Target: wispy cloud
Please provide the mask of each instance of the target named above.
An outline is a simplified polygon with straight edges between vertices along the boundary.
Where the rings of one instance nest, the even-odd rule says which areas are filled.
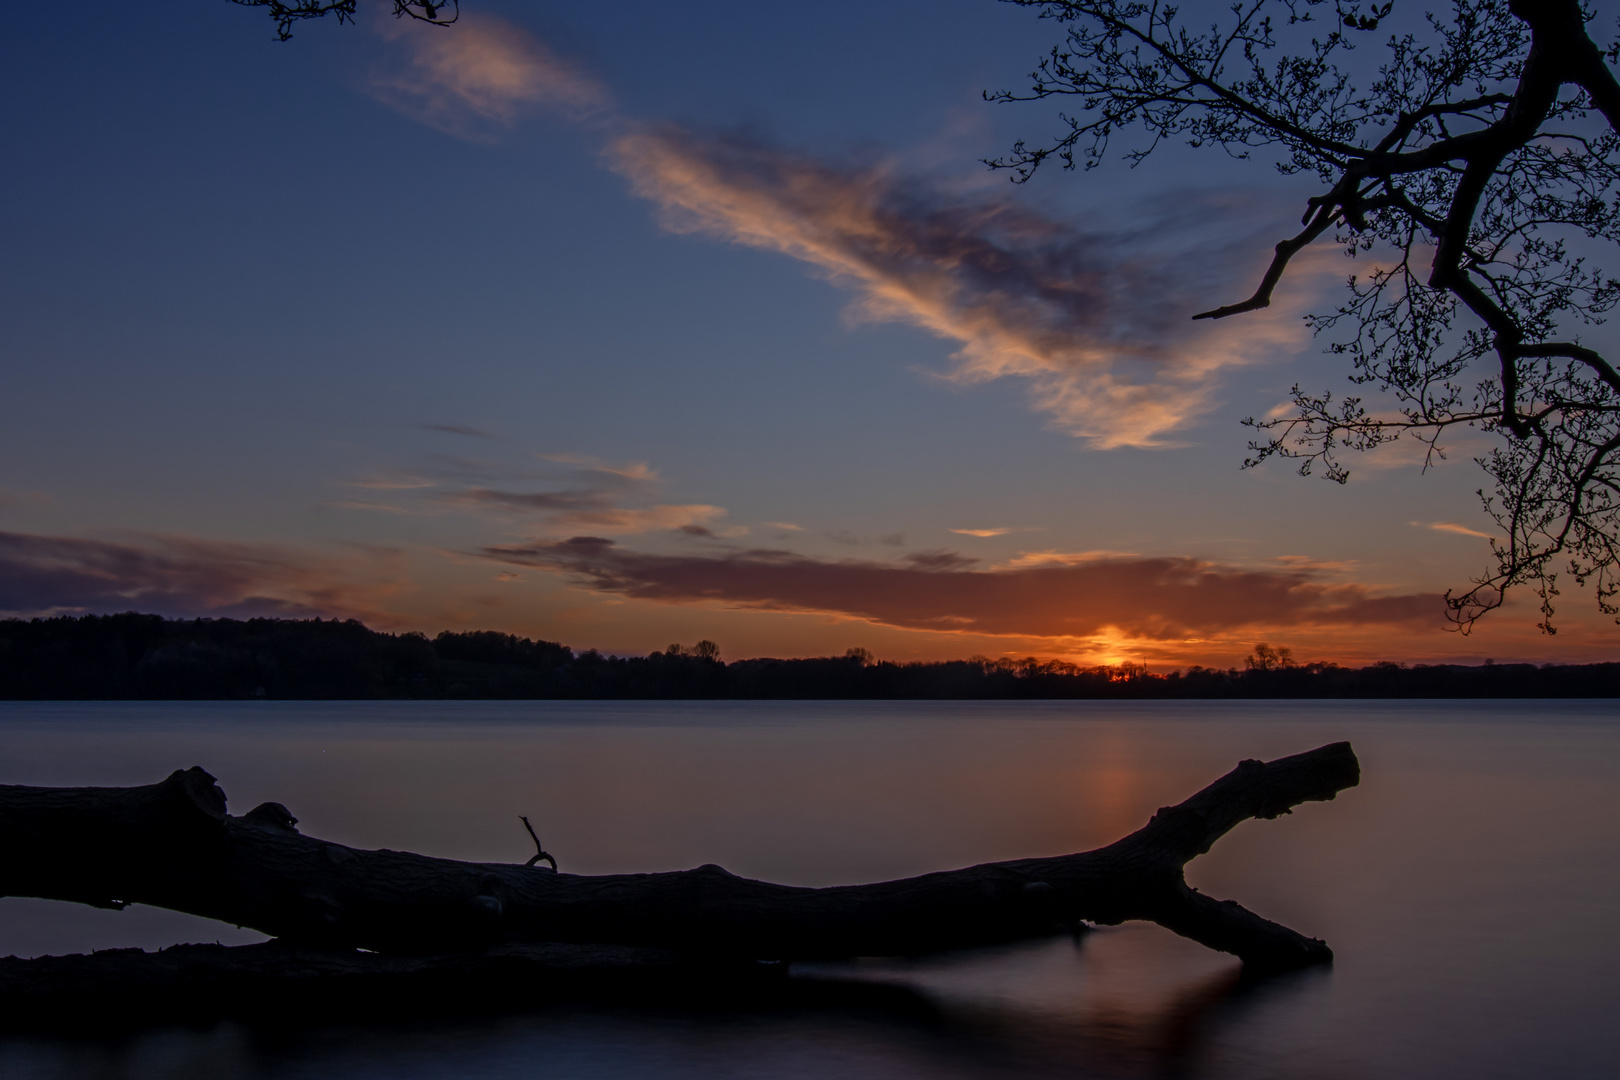
[[[610,508],[613,493],[595,488],[585,488],[535,492],[520,492],[474,487],[445,494],[440,501],[466,507],[477,508],[491,507],[508,510],[570,513]]]
[[[997,564],[993,569],[1002,570],[1014,570],[1045,566],[1073,566],[1109,559],[1130,559],[1138,557],[1135,553],[1100,549],[1077,552],[1050,550],[1023,552],[1013,558]]]
[[[1283,555],[1273,557],[1272,561],[1290,569],[1307,571],[1319,573],[1346,574],[1356,571],[1360,565],[1359,560],[1325,560],[1303,555]]]
[[[485,143],[527,113],[543,109],[577,119],[609,108],[609,97],[604,87],[579,65],[563,57],[517,25],[493,16],[467,13],[449,30],[426,26],[415,20],[378,19],[374,24],[378,34],[398,49],[395,54],[372,70],[367,89],[374,98],[419,121],[459,138]]]
[[[510,22],[467,15],[450,34],[404,20],[379,23],[382,33],[405,49],[403,64],[373,77],[372,94],[418,119],[463,138],[486,140],[530,108],[550,107],[576,117],[596,114],[612,119],[608,159],[640,195],[657,203],[674,231],[703,233],[796,257],[856,293],[852,317],[908,323],[959,345],[942,377],[964,384],[1014,377],[1027,381],[1031,404],[1060,428],[1100,448],[1174,446],[1173,434],[1214,407],[1214,386],[1223,371],[1304,342],[1305,329],[1293,310],[1315,255],[1300,260],[1273,309],[1238,320],[1193,324],[1190,314],[1215,302],[1205,291],[1212,281],[1230,283],[1235,237],[1201,243],[1195,236],[1210,223],[1242,219],[1229,194],[1203,195],[1160,211],[1149,228],[1081,227],[1039,214],[1005,195],[955,194],[882,164],[838,164],[774,147],[754,138],[661,125],[634,125],[613,113],[607,92],[593,76]]]
[[[446,493],[439,498],[440,503],[463,509],[503,512],[510,515],[536,515],[547,532],[556,535],[588,529],[614,535],[621,535],[673,529],[702,529],[705,534],[726,514],[725,508],[704,504],[656,504],[645,506],[616,506],[620,493],[610,488],[579,488],[527,492],[475,487]]]
[[[979,538],[992,538],[1007,535],[1020,530],[1012,527],[997,527],[995,528],[954,528],[946,530],[952,533]]]
[[[682,505],[658,505],[642,508],[618,508],[590,511],[577,511],[554,515],[546,522],[552,530],[568,530],[580,527],[587,527],[617,535],[641,533],[657,530],[703,531],[699,535],[712,535],[711,525],[727,514],[723,507],[699,504]]]
[[[495,440],[497,436],[483,429],[465,425],[435,423],[418,425],[421,429],[462,436],[491,440]]]
[[[1409,523],[1412,527],[1424,528],[1435,531],[1490,540],[1491,535],[1456,523],[1446,522],[1425,522],[1413,521]]]
[[[716,538],[746,535],[747,527],[721,524],[727,512],[723,507],[698,503],[676,503],[659,500],[660,476],[646,461],[613,462],[577,453],[528,453],[519,461],[437,455],[432,464],[410,469],[381,470],[345,484],[377,494],[371,497],[322,503],[323,508],[386,512],[413,515],[469,512],[522,525],[522,535],[567,536],[586,530],[611,535],[625,535],[672,529]],[[393,501],[380,501],[391,494]]]
[[[544,454],[539,455],[543,460],[580,466],[589,472],[610,474],[631,480],[652,482],[658,478],[658,474],[647,462],[635,461],[617,465],[587,455],[569,454]]]
[[[395,473],[374,476],[346,482],[346,486],[370,490],[412,490],[432,487],[438,482],[430,478],[408,474]]]
[[[548,470],[529,491],[506,486],[445,484],[432,496],[437,505],[536,521],[541,532],[551,536],[569,535],[584,530],[613,535],[625,535],[664,530],[679,530],[695,535],[738,535],[738,528],[716,528],[726,514],[725,508],[706,504],[675,504],[655,501],[658,473],[644,461],[615,464],[584,455],[546,453],[541,460],[569,468]]]
[[[480,554],[499,563],[537,567],[565,574],[583,588],[645,600],[673,603],[716,603],[750,609],[830,613],[908,629],[1056,638],[1091,638],[1108,633],[1153,640],[1176,640],[1245,628],[1402,624],[1439,625],[1445,608],[1441,597],[1430,594],[1383,595],[1366,585],[1322,582],[1310,571],[1238,568],[1187,558],[1106,558],[1008,569],[979,569],[977,561],[949,551],[915,553],[897,562],[815,559],[787,551],[753,550],[714,555],[668,555],[631,551],[601,537],[576,537],[565,542],[488,546]]]
[[[1233,252],[1251,250],[1250,238],[1198,239],[1211,223],[1244,219],[1232,193],[1204,194],[1161,206],[1149,228],[1082,227],[1041,215],[1005,195],[954,193],[881,164],[840,164],[777,148],[748,136],[699,131],[672,125],[637,125],[614,113],[607,91],[596,78],[517,26],[492,17],[466,15],[449,34],[408,20],[382,20],[378,31],[404,50],[399,64],[373,74],[372,95],[459,138],[487,141],[529,109],[550,108],[575,117],[596,115],[610,120],[609,160],[641,196],[658,203],[671,230],[707,234],[798,258],[856,293],[852,317],[912,324],[959,345],[943,378],[964,384],[1014,377],[1026,380],[1031,404],[1060,428],[1100,448],[1174,446],[1174,433],[1216,406],[1214,387],[1223,371],[1302,344],[1307,334],[1295,311],[1318,257],[1307,252],[1270,310],[1238,320],[1193,324],[1190,315],[1217,302],[1206,291],[1256,267],[1233,263]],[[484,435],[457,425],[433,425],[440,430]]]
[[[1165,214],[1177,219],[1158,236],[1075,227],[1040,215],[1004,197],[948,195],[882,165],[839,166],[742,136],[647,126],[620,136],[612,145],[610,159],[641,195],[658,203],[673,231],[705,233],[799,258],[857,293],[855,315],[909,323],[961,344],[948,377],[965,383],[1015,376],[1030,380],[1032,402],[1062,428],[1101,447],[1164,445],[1166,435],[1212,407],[1212,381],[1222,369],[1253,361],[1275,347],[1302,342],[1304,328],[1277,308],[1236,325],[1192,323],[1189,316],[1209,299],[1188,294],[1188,285],[1230,258],[1226,246],[1197,252],[1164,244],[1195,220],[1190,207]],[[1199,206],[1204,218],[1221,216],[1221,207]]]
[[[0,532],[0,614],[20,617],[68,613],[138,610],[178,616],[376,616],[379,599],[397,587],[400,554],[390,549],[368,548],[363,555],[348,560],[275,545],[221,542],[181,536],[143,537],[127,542]]]

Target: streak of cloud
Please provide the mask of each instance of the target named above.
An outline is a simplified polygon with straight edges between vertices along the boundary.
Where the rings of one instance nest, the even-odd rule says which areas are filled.
[[[582,588],[643,600],[670,603],[715,603],[745,609],[833,614],[906,629],[1054,638],[1091,638],[1105,633],[1161,641],[1210,635],[1250,627],[1266,631],[1295,626],[1440,625],[1445,603],[1434,594],[1381,595],[1363,584],[1322,582],[1310,571],[1238,568],[1187,558],[1108,557],[1011,569],[978,569],[976,561],[951,552],[915,553],[895,563],[860,560],[821,560],[781,550],[749,550],[717,555],[666,555],[630,551],[605,538],[582,536],[563,541],[485,547],[481,556],[504,564],[536,567],[564,574]]]
[[[1273,557],[1273,561],[1290,569],[1321,573],[1346,574],[1354,572],[1360,567],[1360,560],[1324,560],[1302,555],[1285,555]]]
[[[1046,218],[1003,197],[945,195],[883,166],[841,167],[741,136],[701,133],[666,125],[640,127],[616,138],[609,158],[640,195],[660,204],[666,226],[675,232],[702,233],[799,258],[857,293],[854,315],[907,323],[961,344],[947,377],[966,384],[1014,376],[1029,380],[1031,401],[1061,428],[1101,448],[1167,445],[1165,436],[1213,407],[1211,389],[1218,372],[1305,339],[1303,325],[1276,309],[1238,325],[1189,322],[1206,297],[1186,295],[1186,283],[1204,270],[1185,249],[1151,254],[1160,237],[1082,229]],[[1228,255],[1211,250],[1204,255],[1211,267]]]
[[[553,529],[570,529],[583,526],[614,534],[630,534],[661,530],[681,530],[702,529],[708,536],[716,533],[707,526],[726,515],[724,508],[701,504],[659,505],[643,508],[618,508],[596,511],[585,511],[556,515],[548,521]]]
[[[540,514],[547,529],[556,535],[587,528],[613,535],[635,534],[659,530],[699,531],[702,535],[713,535],[712,526],[727,514],[724,508],[705,504],[661,504],[639,507],[615,505],[618,492],[611,489],[587,487],[543,492],[516,492],[485,488],[471,488],[446,494],[438,501],[464,509],[495,510],[520,514],[533,513]]]
[[[672,529],[716,538],[746,535],[747,527],[722,524],[726,509],[708,504],[664,502],[658,499],[659,473],[645,461],[617,463],[573,453],[526,454],[523,464],[441,457],[435,467],[410,470],[387,470],[347,482],[347,486],[402,496],[399,502],[381,502],[374,499],[344,500],[322,504],[327,508],[388,512],[399,514],[439,514],[457,511],[524,521],[526,536],[538,520],[540,533],[557,538],[588,530],[610,535],[625,535]]]
[[[589,488],[540,492],[516,492],[476,487],[446,494],[441,501],[469,507],[493,507],[522,511],[550,511],[568,513],[611,508],[611,494],[600,489]]]
[[[372,71],[366,88],[372,97],[410,117],[453,136],[475,142],[488,142],[528,112],[544,109],[572,118],[583,118],[610,108],[607,90],[583,68],[561,56],[519,26],[493,16],[465,14],[449,32],[410,20],[380,19],[373,23],[378,34],[400,51]]]
[[[433,487],[437,481],[419,476],[401,474],[376,476],[347,482],[346,486],[370,490],[412,490]]]
[[[181,536],[146,537],[124,543],[69,537],[0,532],[0,614],[12,617],[136,610],[175,616],[308,617],[317,615],[376,618],[379,600],[398,586],[394,578],[400,554],[388,549],[368,549],[362,557],[344,560],[275,545],[221,542]]]
[[[658,479],[658,474],[647,462],[633,461],[618,466],[586,455],[568,454],[545,454],[539,455],[543,460],[580,466],[589,473],[602,473],[631,480],[650,482]]]
[[[1490,540],[1491,535],[1456,523],[1446,522],[1421,522],[1413,521],[1410,525],[1435,531]]]
[[[424,429],[443,433],[489,440],[495,440],[497,436],[485,430],[465,425],[436,423],[417,425]]]
[[[965,528],[954,528],[946,530],[952,533],[979,538],[992,538],[1007,535],[1020,530],[1010,527],[998,527],[977,529]]]
[[[1106,559],[1129,559],[1139,557],[1133,552],[1100,549],[1078,552],[1069,552],[1050,550],[1023,552],[1013,558],[997,564],[993,569],[1000,570],[1015,570],[1043,566],[1072,566],[1095,562]]]

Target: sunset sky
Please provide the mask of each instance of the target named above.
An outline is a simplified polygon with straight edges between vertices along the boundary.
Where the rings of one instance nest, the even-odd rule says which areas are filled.
[[[1293,232],[1314,182],[1184,146],[1082,175],[1051,169],[1018,187],[980,161],[1059,130],[1059,102],[987,105],[981,91],[1020,87],[1059,29],[994,0],[830,0],[816,5],[470,0],[450,30],[397,21],[368,5],[356,27],[313,21],[279,44],[263,13],[208,0],[180,7],[83,3],[20,6],[0,40],[5,168],[0,174],[0,615],[151,611],[177,616],[343,616],[386,630],[498,629],[626,655],[711,637],[727,657],[825,655],[861,645],[890,660],[1037,654],[1085,663],[1236,664],[1261,640],[1309,661],[1611,661],[1620,630],[1572,580],[1560,599],[1558,636],[1540,634],[1535,599],[1522,594],[1465,637],[1447,630],[1440,596],[1488,566],[1476,444],[1461,438],[1427,475],[1405,443],[1351,462],[1349,486],[1296,476],[1285,462],[1244,472],[1245,416],[1271,414],[1295,384],[1346,391],[1345,367],[1308,336],[1301,315],[1332,305],[1352,264],[1327,246],[1299,260],[1271,310],[1209,324],[1189,315],[1249,295],[1277,240]]]

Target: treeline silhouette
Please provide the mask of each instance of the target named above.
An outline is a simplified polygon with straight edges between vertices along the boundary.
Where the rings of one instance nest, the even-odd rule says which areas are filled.
[[[1243,669],[1192,668],[1161,676],[1138,665],[1083,667],[1060,661],[973,658],[947,662],[881,663],[861,648],[835,658],[722,660],[714,642],[674,647],[642,657],[616,657],[491,631],[396,634],[377,632],[354,620],[215,619],[171,620],[155,615],[125,614],[0,621],[0,699],[534,699],[1014,699],[1610,697],[1620,695],[1620,663],[1576,665],[1487,664],[1483,666],[1377,664],[1357,669],[1322,663],[1296,664],[1287,650],[1258,645]]]

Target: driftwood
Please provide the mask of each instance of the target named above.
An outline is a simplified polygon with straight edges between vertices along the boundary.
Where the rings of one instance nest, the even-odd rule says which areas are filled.
[[[1347,742],[1270,762],[1247,761],[1183,803],[1159,810],[1146,826],[1112,845],[1081,854],[1007,861],[869,885],[806,889],[745,879],[712,865],[671,873],[581,876],[536,866],[467,863],[387,850],[359,850],[301,835],[286,808],[269,802],[238,818],[227,814],[225,796],[202,768],[177,771],[161,783],[136,788],[45,788],[0,785],[0,896],[39,897],[116,908],[138,902],[255,928],[281,941],[237,948],[186,946],[151,954],[123,949],[79,957],[0,961],[0,999],[77,984],[234,987],[267,980],[405,982],[427,978],[473,981],[499,972],[541,974],[553,980],[607,978],[634,968],[676,974],[780,970],[779,961],[925,953],[1044,936],[1089,923],[1148,919],[1203,944],[1240,957],[1251,972],[1289,969],[1330,961],[1329,946],[1188,887],[1183,867],[1245,818],[1274,818],[1306,800],[1327,800],[1359,780],[1359,764]]]

